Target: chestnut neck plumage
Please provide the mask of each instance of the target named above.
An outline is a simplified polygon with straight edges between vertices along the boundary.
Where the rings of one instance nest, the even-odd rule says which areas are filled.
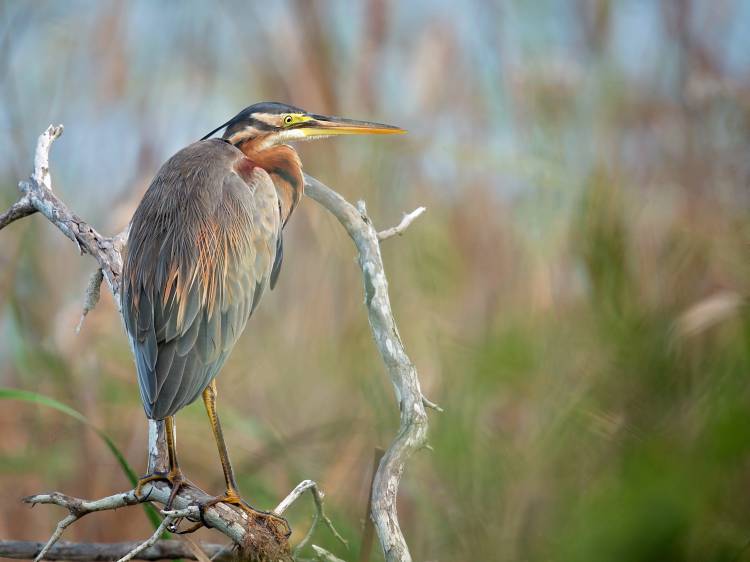
[[[242,141],[236,145],[254,165],[263,169],[270,175],[278,194],[282,221],[284,225],[300,201],[304,191],[304,181],[301,161],[296,151],[290,146],[285,144],[275,145],[267,148],[262,146],[264,139],[260,136]]]

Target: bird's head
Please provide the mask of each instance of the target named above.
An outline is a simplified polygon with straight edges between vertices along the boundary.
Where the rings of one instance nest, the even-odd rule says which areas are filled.
[[[256,151],[290,142],[309,140],[339,135],[376,134],[397,134],[406,133],[403,129],[389,125],[310,113],[302,109],[277,102],[261,102],[245,108],[235,116],[206,135],[203,141],[222,129],[226,129],[222,138],[237,147],[247,141],[253,141]]]

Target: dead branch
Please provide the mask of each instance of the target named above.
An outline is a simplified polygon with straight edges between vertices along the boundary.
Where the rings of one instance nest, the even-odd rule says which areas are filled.
[[[304,538],[294,547],[292,554],[295,555],[301,551],[311,539],[321,518],[326,525],[331,533],[342,543],[344,547],[348,548],[348,543],[338,532],[331,521],[324,512],[324,494],[319,489],[314,481],[310,480],[306,480],[298,484],[296,488],[274,509],[273,513],[280,515],[307,490],[311,492],[316,509],[311,526]]]
[[[136,548],[140,544],[132,542],[108,543],[76,543],[61,541],[48,550],[45,556],[45,560],[62,560],[86,562],[93,561],[118,560]],[[160,540],[150,547],[138,553],[134,558],[140,560],[189,559],[197,559],[188,545],[179,540]],[[26,541],[2,541],[1,546],[0,556],[12,559],[35,559],[42,549],[45,543]],[[231,550],[219,544],[204,544],[200,546],[208,557],[217,562],[229,562],[232,557]]]
[[[363,201],[356,208],[338,194],[311,176],[306,176],[306,193],[338,218],[356,245],[364,280],[365,302],[374,339],[394,386],[401,413],[400,430],[380,463],[373,482],[371,515],[387,560],[403,562],[412,560],[397,519],[396,498],[400,479],[407,457],[426,444],[427,422],[425,406],[439,408],[422,396],[416,370],[406,354],[393,318],[378,240],[402,233],[425,209],[420,208],[405,216],[399,225],[378,234],[367,215]],[[106,280],[120,311],[120,277],[122,270],[122,249],[127,237],[127,230],[111,238],[103,236],[69,209],[53,192],[49,164],[49,151],[52,144],[63,132],[62,126],[51,126],[39,137],[34,158],[34,170],[29,180],[20,182],[21,199],[0,216],[0,229],[21,218],[39,212],[75,243],[79,251],[95,258],[102,273],[94,276],[89,284],[84,310],[88,311],[96,304],[101,279]],[[142,559],[160,553],[162,558],[195,558],[195,551],[172,549],[176,556],[167,556],[167,541],[157,540],[164,529],[178,527],[183,520],[207,524],[246,549],[249,556],[262,557],[271,543],[281,548],[273,553],[276,559],[288,558],[286,540],[281,541],[277,530],[266,527],[261,520],[249,521],[245,512],[220,503],[200,513],[196,506],[211,497],[193,485],[183,487],[175,497],[172,511],[162,513],[165,519],[155,533],[143,543],[129,544],[129,551],[117,550],[119,560]],[[35,558],[56,557],[67,551],[66,559],[84,560],[83,551],[93,545],[81,545],[82,551],[70,552],[70,545],[56,544],[67,527],[89,513],[129,506],[148,501],[166,504],[171,490],[166,484],[158,482],[144,486],[142,497],[136,497],[133,490],[91,501],[71,497],[57,492],[32,496],[23,500],[31,504],[53,504],[67,509],[69,514],[59,522],[48,542],[38,550],[38,543],[20,543],[13,541],[0,541],[0,556],[29,551],[30,545],[34,545]],[[316,508],[312,527],[296,550],[307,544],[318,522],[322,519],[335,536],[345,543],[323,511],[323,495],[314,482],[307,480],[298,485],[273,511],[280,516],[305,490],[311,490]],[[166,457],[163,423],[149,421],[148,471],[163,470]],[[338,560],[334,556],[313,544],[318,559]],[[203,545],[208,555],[212,551]]]
[[[117,560],[117,562],[127,562],[135,558],[139,553],[152,546],[157,542],[162,534],[179,519],[189,516],[189,510],[173,511],[164,511],[160,512],[165,516],[161,523],[147,540],[139,544],[129,552]],[[44,558],[41,552],[35,562]]]
[[[402,221],[397,225],[388,229],[378,232],[377,237],[379,241],[382,241],[397,235],[401,236],[406,229],[410,226],[413,221],[426,211],[426,207],[419,207],[410,213],[404,214]]]
[[[57,528],[35,560],[40,560],[45,557],[46,553],[61,537],[64,530],[79,519],[93,512],[117,509],[145,502],[157,502],[163,505],[169,500],[170,487],[163,483],[155,483],[144,486],[142,497],[136,497],[133,490],[94,500],[86,500],[69,496],[56,492],[26,497],[23,501],[32,505],[41,504],[57,505],[68,510],[69,514],[58,523]],[[246,546],[250,551],[261,550],[271,546],[267,544],[277,542],[274,531],[265,527],[257,521],[250,521],[245,513],[225,504],[218,504],[204,511],[202,521],[233,540],[235,544]],[[212,497],[193,486],[187,486],[180,490],[173,503],[177,511],[163,520],[162,525],[165,530],[168,525],[179,524],[180,518],[200,524],[201,520],[197,504],[208,500]],[[4,546],[0,542],[0,556]],[[162,534],[160,530],[156,537]]]
[[[16,220],[37,212],[41,213],[67,237],[74,242],[81,253],[87,253],[96,259],[113,293],[119,298],[119,280],[122,268],[121,248],[115,238],[104,237],[79,217],[71,212],[67,207],[53,192],[49,167],[49,152],[52,144],[63,132],[63,125],[51,126],[39,137],[34,158],[34,169],[30,178],[20,182],[18,187],[22,194],[22,198],[0,217],[0,230]]]
[[[372,509],[372,500],[374,479],[381,460],[385,452],[381,447],[376,447],[374,451],[373,466],[370,487],[365,515],[365,520],[360,548],[359,558],[359,562],[369,562],[370,557],[372,550],[372,545],[374,537],[374,531],[373,522],[370,516]]]
[[[422,394],[416,369],[406,353],[398,331],[390,304],[387,281],[381,256],[378,234],[366,212],[365,204],[361,200],[356,207],[341,196],[311,176],[306,175],[306,193],[333,214],[344,227],[359,251],[359,263],[363,276],[365,299],[369,322],[376,345],[393,384],[401,415],[399,432],[381,460],[373,481],[371,515],[387,562],[411,562],[411,556],[399,524],[396,505],[399,482],[407,460],[416,451],[426,445],[428,422],[424,404],[431,404]],[[412,221],[407,221],[403,229]]]
[[[0,229],[4,228],[7,225],[14,221],[27,216],[36,212],[36,211],[31,204],[29,199],[23,196],[22,199],[15,203],[5,212],[0,215]]]
[[[225,504],[218,504],[207,509],[202,514],[197,506],[212,498],[191,484],[180,490],[174,501],[173,510],[161,512],[165,517],[156,532],[144,542],[131,545],[131,550],[122,554],[120,562],[137,557],[141,559],[140,554],[155,544],[163,532],[177,526],[183,519],[195,523],[203,523],[221,532],[239,545],[255,544],[272,539],[274,532],[260,523],[249,520],[246,513]],[[44,504],[56,505],[67,509],[69,514],[59,522],[54,533],[40,551],[36,550],[35,561],[48,558],[48,553],[61,537],[65,529],[84,516],[94,512],[117,509],[149,501],[164,504],[169,500],[170,487],[158,482],[144,486],[141,497],[136,497],[133,490],[95,500],[85,500],[56,492],[26,497],[23,501],[31,505]],[[334,536],[346,546],[346,541],[342,538],[325,513],[323,505],[323,494],[313,480],[305,480],[292,490],[272,512],[280,516],[309,489],[314,499],[316,510],[311,527],[304,539],[294,549],[299,551],[310,539],[320,519],[326,524]],[[0,556],[5,556],[11,541],[0,541]],[[14,549],[19,544],[14,541]]]
[[[343,560],[337,557],[328,551],[319,546],[313,545],[312,547],[314,552],[316,553],[316,560],[319,562],[344,562]]]

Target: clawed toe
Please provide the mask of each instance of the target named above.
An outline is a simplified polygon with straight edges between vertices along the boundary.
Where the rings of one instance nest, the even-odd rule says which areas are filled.
[[[204,518],[204,510],[219,503],[225,503],[238,507],[244,511],[252,521],[260,521],[276,535],[288,538],[291,534],[291,528],[286,519],[273,513],[256,509],[244,500],[237,494],[230,491],[223,495],[215,497],[199,504],[202,522],[207,527],[211,527],[206,522]]]
[[[170,510],[177,494],[182,487],[188,484],[188,480],[184,476],[181,470],[178,469],[167,472],[155,472],[142,477],[138,482],[134,490],[135,496],[141,500],[142,487],[149,483],[157,481],[164,481],[169,483],[171,488],[170,496],[165,506],[164,510]]]

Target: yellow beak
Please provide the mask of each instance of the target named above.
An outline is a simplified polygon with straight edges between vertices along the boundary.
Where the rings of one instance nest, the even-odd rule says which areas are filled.
[[[310,119],[299,126],[299,130],[306,136],[317,137],[323,136],[346,135],[379,134],[403,134],[407,132],[403,129],[390,125],[370,122],[360,121],[337,117],[333,117],[318,115],[309,115]]]

